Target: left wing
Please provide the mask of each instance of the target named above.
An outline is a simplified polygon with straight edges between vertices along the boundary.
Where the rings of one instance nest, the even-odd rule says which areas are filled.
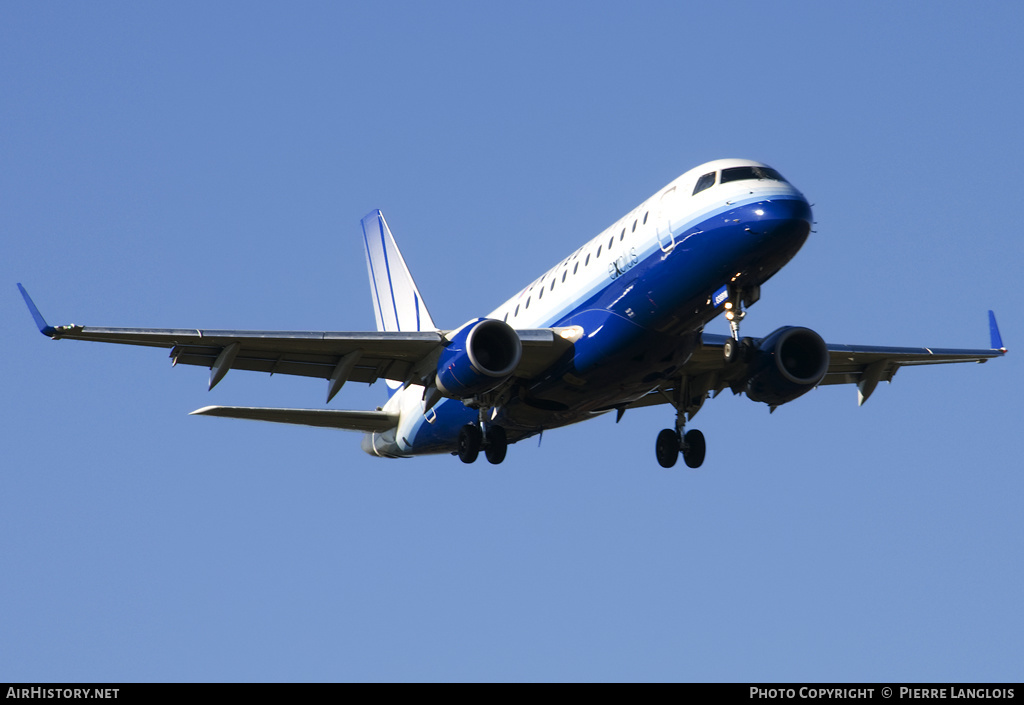
[[[990,359],[1003,356],[1007,351],[1003,344],[993,311],[989,311],[990,337],[990,349],[909,348],[857,345],[827,344],[829,359],[828,369],[818,386],[851,383],[857,385],[859,406],[867,400],[881,381],[890,382],[901,367],[968,362],[983,363]],[[709,334],[702,334],[701,345],[682,369],[684,383],[670,382],[629,404],[627,409],[666,403],[680,403],[691,417],[696,414],[709,394],[716,395],[740,379],[745,371],[742,366],[730,369],[724,359],[723,347],[729,336]]]
[[[432,378],[441,351],[448,342],[443,331],[394,331],[348,332],[112,328],[75,325],[51,326],[45,320],[20,282],[19,288],[40,331],[53,339],[67,339],[168,348],[173,365],[184,364],[210,368],[209,389],[213,388],[232,369],[328,379],[328,403],[347,381],[370,383],[380,379],[419,384]],[[514,375],[527,378],[538,373],[559,357],[570,343],[555,329],[516,330],[523,347],[522,360]]]

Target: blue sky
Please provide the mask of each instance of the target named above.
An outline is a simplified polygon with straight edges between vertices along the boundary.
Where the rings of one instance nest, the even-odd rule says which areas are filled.
[[[1019,681],[1024,652],[1022,470],[1015,441],[1021,428],[1018,287],[1024,256],[1018,226],[1023,8],[1019,3],[363,3],[8,4],[0,24],[0,281],[6,282],[0,511],[0,681],[384,680]],[[822,388],[776,411],[729,394],[708,403],[694,422],[709,440],[708,459],[700,471],[658,468],[652,445],[673,416],[659,407],[598,419],[513,446],[503,466],[465,466],[449,456],[386,463],[359,452],[359,434],[187,416],[205,404],[321,407],[325,390],[320,381],[235,372],[207,393],[206,370],[170,367],[165,351],[47,340],[36,332],[14,285],[23,281],[50,322],[116,326],[366,330],[373,326],[358,219],[382,208],[439,326],[454,327],[490,309],[677,175],[705,160],[744,156],[774,165],[815,203],[816,233],[749,312],[743,333],[758,336],[786,324],[807,325],[835,343],[985,347],[988,308],[996,309],[1010,356],[987,364],[903,370],[858,410],[855,388]],[[331,408],[373,408],[385,387],[347,385]]]

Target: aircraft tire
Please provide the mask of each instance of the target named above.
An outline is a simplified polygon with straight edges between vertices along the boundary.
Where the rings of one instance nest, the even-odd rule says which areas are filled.
[[[472,424],[467,424],[460,429],[458,440],[458,456],[463,463],[471,464],[476,461],[481,447],[482,437],[480,429],[476,426]]]
[[[680,445],[678,433],[672,429],[664,429],[658,434],[656,442],[656,456],[659,464],[665,468],[670,468],[674,466],[678,459],[680,451]]]
[[[684,461],[689,468],[699,468],[704,461],[706,453],[706,444],[704,436],[702,432],[698,430],[692,430],[685,433],[683,455]]]
[[[726,364],[731,364],[736,361],[739,355],[739,347],[738,343],[735,339],[729,338],[723,344],[723,356]]]
[[[507,437],[504,428],[499,426],[490,426],[487,430],[486,434],[485,453],[488,462],[496,465],[502,463],[506,456],[507,452]]]

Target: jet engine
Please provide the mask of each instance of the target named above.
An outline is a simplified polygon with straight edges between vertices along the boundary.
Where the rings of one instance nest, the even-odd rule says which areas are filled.
[[[826,374],[829,364],[829,354],[826,345],[820,336],[811,329],[800,327],[784,327],[775,331],[758,343],[752,352],[748,373],[743,382],[743,390],[751,400],[767,403],[773,407],[792,401],[818,385]]]
[[[493,319],[474,319],[455,331],[447,347],[442,351],[437,367],[435,383],[439,392],[447,398],[464,399],[492,390],[510,377],[518,365],[522,356],[522,346],[516,331],[505,322]]]

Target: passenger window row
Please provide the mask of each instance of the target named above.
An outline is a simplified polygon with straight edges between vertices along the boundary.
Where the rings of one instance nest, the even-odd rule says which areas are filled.
[[[557,282],[565,283],[568,273],[568,265],[579,257],[582,251],[588,247],[588,243],[568,257],[550,271],[546,273],[526,290],[527,298],[525,304],[517,304],[512,314],[512,318],[517,318],[521,309],[528,309],[532,300],[532,293],[535,287],[539,287],[538,299],[542,299],[545,289],[544,282],[548,275],[553,276],[547,291],[553,291]],[[594,256],[595,261],[599,259],[606,245],[600,244]],[[609,253],[614,244],[615,238],[613,233],[607,244],[607,249]],[[583,264],[584,268],[588,267],[591,259],[589,251],[585,256]],[[577,274],[581,263],[576,260],[572,270],[573,275]],[[627,228],[623,227],[618,238],[620,242],[624,240]],[[634,219],[632,225],[631,232],[635,232],[640,219]],[[649,216],[649,211],[645,211],[641,224],[646,224]],[[558,268],[563,268],[561,278],[556,277]],[[507,322],[509,318],[509,313],[507,310],[502,319]]]

